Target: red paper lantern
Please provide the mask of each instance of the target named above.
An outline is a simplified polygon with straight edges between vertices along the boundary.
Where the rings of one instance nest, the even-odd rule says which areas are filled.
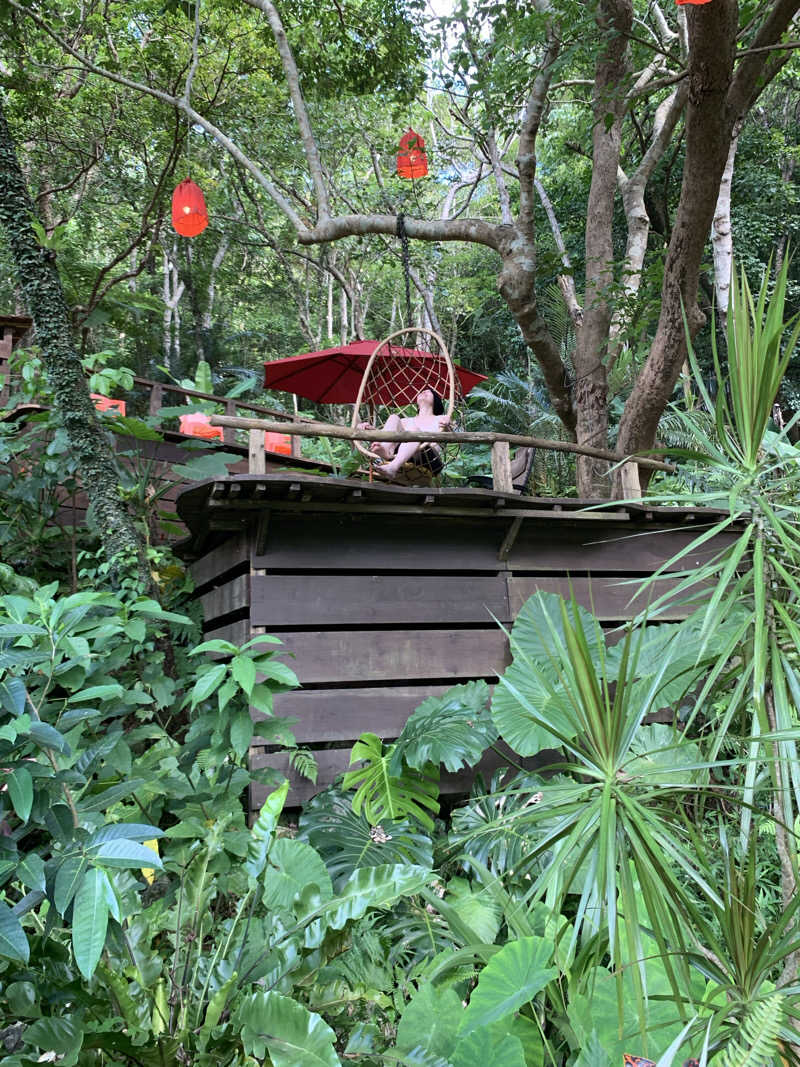
[[[710,0],[676,0],[676,4],[679,6],[690,4],[696,6],[702,5],[710,2]]]
[[[428,166],[427,157],[424,151],[425,143],[422,137],[410,128],[399,141],[400,151],[397,156],[397,174],[403,178],[414,179],[424,177],[428,172]]]
[[[181,236],[194,237],[200,234],[208,224],[208,214],[203,194],[199,186],[187,177],[174,190],[172,202],[172,223],[174,228]]]

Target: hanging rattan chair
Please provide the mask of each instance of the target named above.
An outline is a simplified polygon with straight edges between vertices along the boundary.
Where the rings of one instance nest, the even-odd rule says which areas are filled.
[[[376,427],[382,426],[389,414],[405,408],[414,409],[419,393],[426,388],[432,388],[441,398],[452,429],[458,429],[459,415],[463,399],[458,375],[443,339],[433,331],[420,327],[408,327],[394,332],[377,344],[367,364],[353,410],[351,424],[354,429],[366,422]],[[413,459],[405,464],[392,481],[407,485],[430,484],[457,455],[458,446],[450,444],[436,447],[423,445]],[[355,447],[368,463],[371,475],[376,474],[380,477],[380,459],[372,452],[368,441],[354,441]],[[413,349],[399,342],[411,335],[416,343]]]

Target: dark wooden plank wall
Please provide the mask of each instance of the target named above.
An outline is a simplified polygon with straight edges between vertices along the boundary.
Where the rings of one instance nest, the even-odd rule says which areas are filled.
[[[303,688],[276,698],[275,713],[297,718],[293,729],[299,743],[317,749],[320,774],[317,787],[291,773],[290,803],[300,804],[347,767],[351,745],[367,729],[386,739],[396,738],[409,714],[428,696],[442,694],[452,685],[475,678],[495,679],[509,661],[507,642],[499,623],[509,626],[525,600],[538,588],[575,596],[608,626],[631,617],[644,603],[629,603],[636,589],[631,580],[651,573],[695,537],[698,529],[651,522],[645,527],[635,521],[570,519],[567,513],[524,521],[513,544],[504,547],[512,520],[443,518],[353,513],[294,514],[289,510],[276,510],[192,565],[202,595],[207,634],[240,641],[262,631],[279,636]],[[269,750],[256,736],[251,765],[288,771],[286,756]],[[466,776],[444,776],[442,791],[464,791]],[[255,808],[262,802],[266,790],[257,787],[250,801]],[[690,561],[696,567],[713,549]],[[685,613],[677,606],[670,615],[678,619]],[[485,770],[498,764],[494,753]]]

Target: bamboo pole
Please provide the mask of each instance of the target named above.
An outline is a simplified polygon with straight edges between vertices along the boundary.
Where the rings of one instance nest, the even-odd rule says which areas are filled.
[[[645,468],[675,473],[677,469],[673,464],[639,455],[629,456],[620,455],[604,449],[595,448],[574,443],[491,431],[453,431],[433,433],[429,431],[389,431],[374,429],[356,429],[320,422],[309,421],[302,424],[216,415],[211,415],[211,425],[226,426],[248,430],[262,430],[268,432],[278,432],[293,436],[321,436],[354,441],[380,441],[395,442],[418,441],[437,443],[470,443],[493,444],[497,442],[507,442],[512,445],[525,446],[590,456],[608,461],[615,464],[631,461]]]

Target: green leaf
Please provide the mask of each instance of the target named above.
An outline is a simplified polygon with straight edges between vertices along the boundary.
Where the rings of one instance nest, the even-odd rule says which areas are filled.
[[[517,1037],[507,1033],[498,1037],[488,1028],[482,1028],[462,1037],[456,1045],[450,1057],[452,1067],[478,1067],[478,1065],[491,1065],[491,1067],[526,1067],[526,1060],[521,1042]]]
[[[17,868],[16,876],[27,888],[45,891],[46,887],[45,867],[42,858],[36,853],[31,852],[27,855]]]
[[[558,974],[557,968],[547,965],[552,957],[553,948],[550,942],[540,937],[525,937],[507,944],[495,955],[481,972],[477,986],[473,991],[461,1027],[462,1033],[467,1034],[480,1027],[486,1026],[511,1014],[528,1002]]]
[[[72,855],[66,857],[60,865],[57,870],[54,888],[54,903],[59,914],[64,915],[77,890],[87,866],[87,862],[82,855]]]
[[[235,715],[230,726],[230,737],[231,745],[237,757],[241,759],[248,750],[254,731],[254,726],[249,712],[245,710]]]
[[[288,838],[278,838],[270,848],[268,865],[264,875],[264,889],[262,899],[265,906],[270,909],[290,910],[295,899],[307,886],[313,884],[317,886],[323,901],[331,900],[333,893],[331,880],[322,858],[309,844]]]
[[[0,956],[18,962],[27,964],[29,959],[29,948],[26,936],[20,921],[6,904],[0,901]]]
[[[462,685],[455,686],[442,696],[428,698],[411,714],[398,739],[390,764],[390,772],[397,777],[401,774],[403,761],[411,768],[422,770],[429,764],[442,764],[451,772],[476,765],[485,749],[497,739],[497,730],[487,710],[490,690],[484,681],[475,681]]]
[[[199,703],[208,698],[219,686],[223,681],[227,673],[227,666],[224,664],[215,664],[203,673],[196,682],[193,688],[191,696],[191,706],[194,707]]]
[[[84,689],[68,698],[68,703],[87,702],[94,700],[104,701],[115,699],[119,699],[124,695],[125,691],[121,685],[115,683],[95,686]]]
[[[268,1051],[273,1067],[340,1067],[341,1063],[334,1050],[336,1035],[318,1014],[313,1013],[291,998],[270,991],[253,993],[241,1001],[236,1012],[236,1030],[240,1033],[245,1052],[262,1061]]]
[[[247,859],[244,865],[246,872],[253,878],[259,878],[266,864],[266,858],[270,848],[275,828],[287,796],[289,788],[289,783],[286,779],[279,788],[268,795],[251,830]]]
[[[427,982],[420,987],[403,1012],[397,1031],[397,1048],[401,1051],[410,1051],[419,1047],[432,1054],[448,1058],[456,1043],[458,1026],[463,1015],[463,1009],[460,998],[453,988],[435,986],[432,982]]]
[[[29,771],[24,767],[17,767],[6,779],[10,799],[17,815],[23,823],[26,823],[30,815],[34,797],[33,788],[33,782]]]
[[[291,687],[298,687],[299,681],[294,671],[285,664],[275,659],[271,659],[265,662],[263,656],[258,662],[258,670],[267,678],[271,679],[279,684]]]
[[[583,1047],[575,1063],[575,1067],[612,1067],[612,1063],[608,1054],[603,1048],[596,1030],[593,1030],[587,1043]]]
[[[344,884],[334,898],[327,904],[315,910],[325,915],[328,926],[334,929],[340,929],[350,920],[360,918],[369,908],[386,907],[399,897],[414,894],[431,879],[431,872],[423,868],[403,864],[372,867],[356,870]]]
[[[157,854],[148,847],[130,840],[122,840],[105,841],[91,846],[86,850],[94,861],[105,866],[124,868],[132,867],[139,868],[155,868],[162,869],[163,865]]]
[[[236,655],[231,662],[231,671],[234,679],[249,696],[256,682],[256,667],[252,659],[246,655]]]
[[[72,939],[75,960],[82,975],[88,980],[93,974],[104,948],[108,921],[108,880],[104,871],[94,868],[88,871],[83,878],[76,893],[73,912]],[[155,857],[150,853],[151,860]]]
[[[26,702],[26,689],[21,679],[12,677],[0,681],[0,707],[17,717],[23,713]]]
[[[87,847],[91,847],[103,842],[119,840],[143,841],[156,839],[164,836],[164,832],[157,827],[147,824],[143,824],[119,822],[106,825],[95,831],[88,840]]]
[[[70,748],[66,740],[61,733],[49,724],[42,722],[33,722],[29,729],[29,735],[40,747],[54,749],[59,752],[66,755],[70,755]]]
[[[71,1018],[40,1018],[26,1028],[24,1035],[25,1042],[49,1053],[55,1053],[59,1059],[68,1056],[79,1049],[82,1041],[83,1033],[83,1028]]]
[[[390,771],[393,746],[384,751],[382,741],[373,733],[364,733],[354,746],[351,755],[351,764],[363,762],[364,766],[346,772],[341,783],[344,789],[357,788],[352,802],[353,810],[358,816],[362,810],[371,824],[377,825],[385,819],[394,820],[411,815],[429,829],[433,830],[433,820],[428,811],[438,812],[438,783],[434,772],[407,771],[396,777]]]

